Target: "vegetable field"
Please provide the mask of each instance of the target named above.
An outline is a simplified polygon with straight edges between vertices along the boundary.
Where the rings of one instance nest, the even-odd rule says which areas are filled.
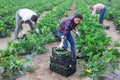
[[[120,71],[120,30],[120,7],[119,5],[120,1],[118,0],[111,0],[111,2],[108,0],[54,0],[1,0],[0,5],[0,60],[0,80],[99,80],[100,75],[101,76],[107,76],[111,78],[114,78],[115,76],[113,72],[116,70]],[[77,13],[81,13],[83,15],[83,19],[77,27],[80,36],[79,40],[76,35],[72,32],[73,36],[75,40],[75,46],[77,50],[77,55],[81,56],[83,58],[79,60],[77,60],[76,67],[77,68],[76,73],[68,77],[64,77],[54,72],[50,71],[49,66],[50,68],[50,57],[52,54],[52,47],[57,47],[60,43],[57,39],[53,34],[53,31],[56,30],[60,23],[62,19],[66,19],[68,17],[73,16]],[[28,8],[36,12],[39,17],[38,21],[38,25],[39,33],[36,32],[36,30],[29,30],[27,31],[28,33],[25,38],[21,39],[20,40],[16,42],[14,39],[14,31],[16,26],[16,22],[15,15],[17,10],[22,8]],[[107,10],[103,24],[100,24],[98,21],[99,17],[91,15],[91,13],[88,7],[89,5],[93,5],[97,3],[102,3],[106,6]],[[109,30],[104,29],[105,26],[110,26]],[[25,24],[24,28],[29,28],[29,26]],[[119,80],[120,79],[120,75],[119,74],[119,79],[115,79],[115,80]]]

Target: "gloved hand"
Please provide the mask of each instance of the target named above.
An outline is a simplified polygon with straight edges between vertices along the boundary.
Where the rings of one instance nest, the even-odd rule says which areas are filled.
[[[76,34],[79,39],[80,37],[78,30],[77,32],[76,30]]]
[[[61,41],[60,45],[57,46],[57,49],[62,49],[64,45],[63,44]]]
[[[23,30],[21,31],[22,35],[26,34],[26,32],[27,31]]]
[[[36,32],[39,33],[38,27],[37,29],[36,27]]]
[[[20,42],[16,39],[12,42],[17,43],[18,43]]]

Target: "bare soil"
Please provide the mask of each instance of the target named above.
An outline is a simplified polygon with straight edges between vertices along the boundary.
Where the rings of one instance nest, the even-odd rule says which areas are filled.
[[[112,21],[104,20],[103,25],[106,26],[110,26],[110,29],[109,30],[105,30],[106,35],[108,36],[106,37],[111,37],[112,41],[110,45],[110,47],[114,47],[114,46],[115,42],[120,42],[120,36],[118,32],[120,32],[116,30],[116,27]],[[115,47],[116,48],[119,50],[120,50],[120,47]]]
[[[13,40],[14,34],[14,32],[11,32],[11,36],[2,38],[0,38],[0,49],[5,49],[8,41],[9,41]]]

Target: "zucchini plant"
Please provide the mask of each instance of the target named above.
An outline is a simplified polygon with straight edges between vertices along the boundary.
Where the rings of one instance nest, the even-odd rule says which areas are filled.
[[[97,17],[92,16],[89,10],[88,9],[87,4],[82,0],[78,0],[76,3],[77,9],[76,7],[76,12],[77,14],[80,10],[82,15],[83,13],[84,18],[80,25],[78,27],[79,32],[81,36],[81,37],[76,43],[79,55],[82,57],[83,57],[83,61],[80,62],[80,63],[83,67],[82,71],[80,71],[80,75],[88,76],[94,79],[94,80],[98,80],[98,78],[99,76],[109,72],[107,69],[108,66],[111,65],[112,65],[113,68],[117,68],[116,64],[113,63],[116,62],[120,57],[117,56],[118,53],[119,55],[119,51],[116,50],[112,48],[110,49],[108,48],[109,44],[112,40],[110,38],[106,37],[106,33],[105,35],[102,25],[97,22]]]
[[[3,37],[9,34],[10,30],[8,28],[7,30],[7,25],[5,25],[3,21],[0,20],[0,37]]]

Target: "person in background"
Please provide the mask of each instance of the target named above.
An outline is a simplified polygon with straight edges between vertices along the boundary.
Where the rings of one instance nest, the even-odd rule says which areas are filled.
[[[82,21],[83,17],[81,14],[77,14],[74,16],[70,17],[66,19],[61,22],[58,28],[58,30],[57,34],[61,41],[61,43],[56,47],[60,49],[64,47],[67,51],[68,44],[68,40],[71,46],[71,50],[73,54],[74,59],[78,58],[76,57],[76,53],[75,42],[72,35],[70,31],[73,30],[74,30],[78,37],[80,37],[79,33],[76,27],[81,21]]]
[[[92,11],[92,15],[96,15],[96,12],[99,11],[100,11],[99,20],[100,23],[103,23],[104,15],[107,9],[106,8],[104,4],[96,4],[93,6],[89,6],[90,11]]]
[[[29,9],[25,8],[26,9],[19,9],[16,13],[16,22],[15,35],[15,39],[18,39],[18,35],[21,29],[21,31],[23,35],[27,32],[24,30],[23,31],[23,26],[22,25],[24,22],[29,24],[29,25],[32,31],[33,30],[35,25],[37,33],[38,32],[40,31],[38,29],[37,26],[38,28],[37,23],[38,17],[36,13],[33,11]],[[33,23],[34,21],[34,24]]]

